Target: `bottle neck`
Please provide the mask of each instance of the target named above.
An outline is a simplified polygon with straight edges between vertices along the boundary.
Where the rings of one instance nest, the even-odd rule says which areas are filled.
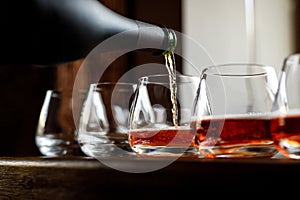
[[[155,55],[160,55],[164,54],[168,52],[173,52],[175,49],[177,45],[177,38],[174,30],[170,29],[167,28],[163,26],[159,26],[142,22],[140,21],[136,21],[138,26],[138,33],[137,48],[149,48],[156,49],[158,50],[152,53]]]

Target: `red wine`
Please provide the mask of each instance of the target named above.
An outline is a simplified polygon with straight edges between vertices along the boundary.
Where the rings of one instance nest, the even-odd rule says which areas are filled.
[[[181,157],[198,158],[198,151],[194,148],[193,143],[194,135],[190,128],[176,127],[172,127],[165,129],[145,129],[133,130],[129,131],[129,143],[132,148],[134,152],[144,157],[153,156],[159,156],[168,157],[172,156]]]
[[[129,136],[129,142],[131,146],[139,145],[148,146],[185,146],[187,147],[191,145],[193,141],[194,134],[192,133],[190,129],[171,128],[169,129],[158,129],[160,130],[153,129],[131,130]]]
[[[300,113],[296,114],[297,113],[293,114],[281,115],[274,117],[271,121],[271,132],[274,143],[279,151],[285,156],[288,158],[300,158]]]
[[[194,127],[196,132],[194,144],[197,149],[207,157],[212,158],[220,156],[229,157],[233,157],[268,156],[272,156],[275,152],[275,148],[273,147],[273,143],[270,131],[270,119],[262,117],[256,117],[234,116],[236,117],[217,118],[213,118],[205,119],[198,121],[192,123],[192,127]]]

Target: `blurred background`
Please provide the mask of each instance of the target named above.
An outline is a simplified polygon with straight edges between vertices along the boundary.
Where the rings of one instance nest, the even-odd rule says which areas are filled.
[[[106,6],[119,13],[130,18],[154,24],[162,25],[188,35],[205,49],[215,64],[230,63],[255,63],[273,65],[279,72],[284,58],[299,50],[299,0],[228,0],[224,1],[214,0],[98,0]],[[83,60],[76,61],[55,66],[10,66],[6,65],[0,67],[0,89],[1,93],[0,102],[1,107],[0,124],[0,156],[34,156],[41,155],[35,144],[35,134],[40,110],[47,90],[56,88],[61,89],[72,89],[76,74]],[[146,52],[131,52],[121,57],[111,64],[110,68],[105,73],[103,80],[116,80],[132,67],[148,63],[164,63],[164,57],[154,56]],[[177,70],[189,74],[193,74],[188,65],[180,56],[176,56],[176,64]],[[197,57],[199,49],[193,49],[188,46],[182,45],[184,57]],[[206,66],[194,66],[200,70]]]
[[[264,64],[274,66],[278,72],[282,66],[284,58],[290,54],[298,51],[300,46],[299,35],[299,8],[300,2],[297,0],[230,0],[223,1],[213,0],[188,0],[182,2],[182,32],[187,34],[205,47],[216,64],[231,63],[241,63],[246,62]],[[188,54],[192,54],[194,49],[183,49]]]

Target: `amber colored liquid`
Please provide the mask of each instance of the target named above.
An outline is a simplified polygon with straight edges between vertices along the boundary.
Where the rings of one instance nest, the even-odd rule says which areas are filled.
[[[191,131],[190,129],[177,129],[173,129],[157,130],[151,129],[137,130],[133,130],[129,132],[129,140],[130,146],[140,145],[145,146],[183,146],[187,147],[191,145],[193,140],[194,135]]]
[[[161,130],[150,129],[138,130],[131,130],[129,133],[129,143],[134,152],[144,157],[150,157],[154,156],[165,157],[173,157],[180,158],[178,157],[193,158],[197,158],[199,154],[197,150],[194,148],[193,143],[194,135],[189,128],[171,127],[173,128]]]
[[[219,118],[205,119],[198,122],[193,122],[192,126],[196,127],[195,144],[194,144],[199,151],[203,150],[206,157],[210,157],[212,158],[219,154],[224,155],[230,157],[230,154],[237,156],[259,156],[260,152],[261,151],[266,148],[267,149],[269,145],[273,145],[270,130],[270,120],[266,118],[254,118],[242,117],[240,118],[236,117],[230,118]],[[269,156],[273,155],[275,147],[269,152],[267,151]]]
[[[274,143],[279,151],[287,157],[290,158],[296,157],[300,158],[300,114],[296,115],[293,115],[279,116],[271,120],[271,132]]]
[[[177,96],[177,92],[176,73],[176,68],[174,54],[173,52],[170,52],[165,54],[165,65],[169,75],[169,82],[171,94],[170,96],[172,103],[172,112],[173,124],[176,128],[178,125],[178,113],[177,100],[176,102]]]

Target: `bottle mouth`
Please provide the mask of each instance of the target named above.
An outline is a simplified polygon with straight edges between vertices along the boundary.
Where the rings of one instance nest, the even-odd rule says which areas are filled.
[[[163,56],[170,53],[174,52],[176,48],[177,44],[177,37],[175,31],[171,29],[169,29],[163,26],[161,26],[162,29],[164,33],[164,39],[160,49],[158,49],[151,54],[158,56],[156,55],[163,55]]]
[[[162,47],[165,51],[162,52],[162,55],[166,55],[167,54],[175,51],[177,44],[177,37],[175,31],[173,29],[169,29],[162,25],[161,27],[164,32],[165,38],[164,37],[164,42],[162,46]]]
[[[177,38],[174,30],[170,29],[167,29],[168,33],[167,34],[169,44],[168,47],[167,51],[172,52],[174,52],[177,45]]]

